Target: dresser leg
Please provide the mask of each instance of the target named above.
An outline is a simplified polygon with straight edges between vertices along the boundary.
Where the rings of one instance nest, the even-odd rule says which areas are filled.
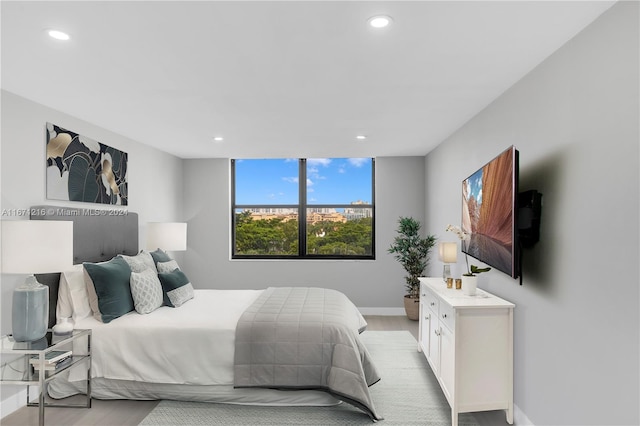
[[[506,417],[507,423],[512,425],[513,423],[513,404],[509,404],[509,409],[506,410]]]
[[[458,426],[458,412],[452,409],[452,426]]]

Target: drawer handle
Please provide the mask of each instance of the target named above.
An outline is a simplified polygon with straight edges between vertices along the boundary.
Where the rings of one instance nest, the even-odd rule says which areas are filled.
[[[431,302],[430,305],[431,306],[435,306],[435,302]]]
[[[428,314],[426,317],[425,315],[425,320],[429,320],[430,318],[430,317]]]
[[[447,314],[442,314],[442,318],[445,319],[443,318],[447,318]]]

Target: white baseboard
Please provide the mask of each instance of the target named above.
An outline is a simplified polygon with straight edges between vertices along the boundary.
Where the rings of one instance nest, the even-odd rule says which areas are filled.
[[[11,414],[26,405],[27,392],[26,388],[0,401],[0,419],[5,417]]]
[[[358,307],[358,309],[362,315],[369,315],[392,316],[405,316],[406,314],[404,308],[400,307],[399,308],[379,307]]]
[[[518,406],[514,404],[514,425],[521,426],[535,426],[534,424],[524,413]]]

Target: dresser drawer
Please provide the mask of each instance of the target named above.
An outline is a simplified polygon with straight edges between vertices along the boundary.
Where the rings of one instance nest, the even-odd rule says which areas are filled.
[[[421,296],[424,300],[424,306],[428,307],[437,317],[437,313],[438,315],[439,299],[431,291],[426,289],[422,286],[421,292]]]
[[[441,302],[439,306],[439,319],[450,331],[455,332],[455,312],[453,308],[449,305],[447,303]]]

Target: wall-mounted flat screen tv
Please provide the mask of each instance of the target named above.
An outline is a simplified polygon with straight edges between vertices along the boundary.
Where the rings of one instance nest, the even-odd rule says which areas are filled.
[[[518,167],[518,152],[515,147],[511,146],[463,181],[462,186],[463,205],[462,220],[462,229],[471,236],[462,246],[462,251],[486,264],[515,278],[520,275],[519,266],[519,251],[517,223]]]

